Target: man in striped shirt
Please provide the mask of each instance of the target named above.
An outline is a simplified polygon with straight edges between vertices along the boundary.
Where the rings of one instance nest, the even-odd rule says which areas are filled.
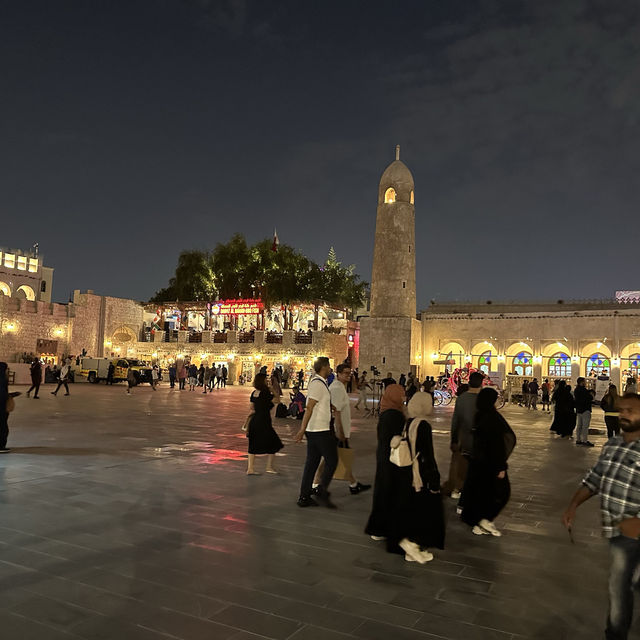
[[[622,433],[607,441],[596,464],[586,476],[563,516],[563,522],[570,531],[579,505],[599,493],[604,536],[609,539],[611,560],[609,586],[609,611],[605,636],[609,640],[627,640],[633,616],[634,592],[636,575],[640,569],[640,395],[627,394],[621,399],[619,421]]]

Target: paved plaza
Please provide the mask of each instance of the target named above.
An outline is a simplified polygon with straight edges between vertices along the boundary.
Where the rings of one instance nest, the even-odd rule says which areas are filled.
[[[69,397],[53,397],[44,386],[39,402],[20,397],[10,420],[12,453],[0,458],[0,637],[6,640],[58,640],[76,638],[103,640],[244,640],[268,638],[279,640],[417,640],[424,639],[479,640],[601,638],[606,610],[607,546],[600,536],[597,500],[585,505],[579,513],[573,545],[559,520],[584,471],[596,460],[604,436],[592,437],[597,446],[590,450],[549,436],[550,417],[511,406],[503,411],[520,438],[509,464],[514,496],[498,523],[505,537],[474,536],[455,516],[455,504],[447,498],[447,548],[426,566],[417,566],[389,553],[362,533],[371,503],[371,492],[351,497],[346,483],[334,483],[333,494],[339,510],[297,508],[296,501],[305,447],[291,442],[300,422],[276,419],[275,426],[286,446],[277,459],[282,475],[246,477],[246,441],[239,429],[248,410],[249,387],[229,388],[212,394],[140,387],[128,398],[123,386],[75,384]],[[352,443],[357,452],[356,473],[365,482],[374,476],[375,421],[357,418]],[[433,421],[437,457],[443,478],[448,470],[448,430],[452,407],[437,408]],[[594,427],[602,424],[601,410],[594,409]]]

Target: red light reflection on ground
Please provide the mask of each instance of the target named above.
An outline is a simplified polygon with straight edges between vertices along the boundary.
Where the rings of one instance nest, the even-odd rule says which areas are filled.
[[[201,453],[197,456],[198,462],[200,462],[213,465],[218,464],[218,465],[241,461],[247,459],[247,453],[242,451],[227,449],[211,449],[205,453]]]
[[[243,519],[236,517],[231,514],[228,514],[223,517],[223,519],[229,521],[243,524],[247,524],[247,521]]]

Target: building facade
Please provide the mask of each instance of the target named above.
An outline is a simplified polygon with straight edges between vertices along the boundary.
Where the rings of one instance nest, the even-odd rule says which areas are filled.
[[[45,267],[41,257],[35,252],[26,252],[10,249],[0,249],[0,296],[10,297],[32,301],[51,302],[51,295],[53,279],[53,268]]]

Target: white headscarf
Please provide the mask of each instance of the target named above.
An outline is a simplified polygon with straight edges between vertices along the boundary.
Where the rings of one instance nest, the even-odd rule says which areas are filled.
[[[424,392],[416,392],[408,403],[408,416],[411,418],[425,419],[432,414],[433,408],[433,402],[431,394]]]

